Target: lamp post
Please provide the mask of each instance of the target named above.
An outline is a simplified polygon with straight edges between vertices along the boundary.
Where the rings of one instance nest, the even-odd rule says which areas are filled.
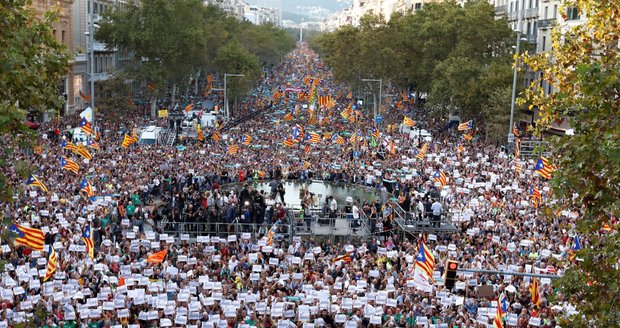
[[[224,76],[224,108],[227,120],[228,119],[230,119],[230,115],[228,103],[227,98],[227,79],[229,76],[232,77],[239,77],[246,76],[243,74],[233,74],[225,73]]]
[[[367,82],[379,82],[379,103],[381,102],[382,94],[382,79],[362,79],[362,81]],[[378,102],[374,101],[373,106],[373,120],[375,120],[377,115],[377,103]]]
[[[86,36],[86,47],[88,52],[87,59],[87,70],[89,79],[90,91],[90,106],[92,113],[92,123],[94,127],[96,125],[95,114],[94,102],[95,98],[94,93],[94,27],[93,0],[89,0],[88,25],[88,31],[84,33]]]
[[[517,33],[516,39],[515,54],[515,63],[513,73],[513,80],[511,102],[511,110],[509,127],[508,132],[508,143],[511,144],[514,142],[514,136],[512,132],[513,127],[514,123],[514,115],[516,99],[516,93],[518,73],[518,68],[520,49],[520,41],[522,41],[521,34],[521,15],[519,14],[516,31]],[[527,39],[523,37],[523,41],[527,41]],[[518,1],[517,4],[518,7]]]

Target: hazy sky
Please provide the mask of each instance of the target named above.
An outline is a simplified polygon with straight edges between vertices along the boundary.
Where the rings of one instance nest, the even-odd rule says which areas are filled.
[[[301,15],[313,13],[328,12],[333,13],[351,5],[352,0],[245,0],[252,5],[257,5],[269,7],[279,7],[281,1],[282,1],[283,11]]]

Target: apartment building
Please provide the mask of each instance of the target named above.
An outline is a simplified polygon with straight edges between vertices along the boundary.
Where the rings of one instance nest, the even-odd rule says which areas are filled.
[[[387,21],[395,13],[405,13],[411,11],[416,11],[422,9],[425,4],[444,1],[442,0],[354,0],[352,6],[333,15],[325,20],[321,26],[321,30],[326,31],[332,31],[342,26],[347,25],[359,26],[360,18],[369,13],[383,15]]]
[[[73,38],[71,21],[72,15],[72,0],[34,0],[29,4],[39,18],[41,18],[48,12],[58,8],[59,10],[58,19],[53,26],[53,35],[57,41],[65,45],[68,49],[72,49],[72,38]],[[72,65],[64,80],[59,82],[58,89],[60,94],[64,94],[67,100],[67,106],[65,106],[65,111],[74,104],[70,101],[73,97],[73,83],[74,79],[73,68],[73,62]]]

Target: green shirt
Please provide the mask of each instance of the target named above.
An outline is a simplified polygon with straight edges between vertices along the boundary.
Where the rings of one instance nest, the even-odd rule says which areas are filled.
[[[131,197],[133,204],[137,206],[140,205],[140,197],[137,193],[133,193]]]
[[[64,323],[64,327],[67,328],[76,328],[77,326],[76,322],[72,320],[70,321],[65,321]]]
[[[126,210],[127,215],[133,215],[136,209],[136,207],[132,204],[131,203],[127,205]]]

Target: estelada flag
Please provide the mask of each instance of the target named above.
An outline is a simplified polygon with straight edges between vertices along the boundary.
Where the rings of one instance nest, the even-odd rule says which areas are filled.
[[[152,254],[148,256],[147,261],[147,262],[152,263],[162,263],[164,260],[167,254],[168,249],[165,249],[165,250],[158,252]]]

